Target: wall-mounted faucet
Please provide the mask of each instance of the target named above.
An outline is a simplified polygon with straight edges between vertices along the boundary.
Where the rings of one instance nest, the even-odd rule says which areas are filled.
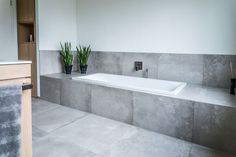
[[[134,67],[135,65],[135,70],[138,71],[142,70],[143,68],[143,62],[139,61],[135,61],[134,65],[135,63]]]

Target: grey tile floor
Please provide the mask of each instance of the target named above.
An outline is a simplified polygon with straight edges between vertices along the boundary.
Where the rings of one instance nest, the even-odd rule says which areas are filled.
[[[33,157],[233,157],[233,156],[204,147],[187,142],[160,134],[152,132],[139,128],[112,120],[66,107],[62,106],[39,99],[33,99],[32,107],[33,113]]]

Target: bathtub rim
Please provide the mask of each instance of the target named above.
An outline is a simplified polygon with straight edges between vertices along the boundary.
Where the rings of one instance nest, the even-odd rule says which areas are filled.
[[[143,78],[131,76],[121,75],[112,74],[102,73],[96,73],[92,74],[85,75],[73,77],[72,78],[73,81],[77,81],[86,83],[95,85],[104,86],[106,87],[119,89],[131,91],[135,92],[139,92],[149,94],[155,95],[172,96],[177,96],[187,85],[187,83],[183,82],[173,81],[157,79],[147,78]],[[98,74],[103,74],[113,76],[121,76],[138,79],[145,79],[157,81],[157,80],[166,82],[177,83],[182,84],[178,86],[174,91],[170,91],[156,90],[153,91],[148,88],[137,88],[129,86],[123,86],[111,84],[108,83],[103,81],[91,80],[82,77],[90,76],[95,75]]]

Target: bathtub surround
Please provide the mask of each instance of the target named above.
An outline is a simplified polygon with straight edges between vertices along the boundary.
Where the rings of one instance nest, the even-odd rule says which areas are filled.
[[[210,55],[188,54],[168,54],[146,53],[138,53],[116,52],[92,52],[89,59],[88,64],[88,74],[93,73],[106,73],[124,75],[132,76],[143,77],[143,71],[135,71],[134,66],[135,61],[143,61],[143,69],[148,69],[148,74],[150,78],[152,78],[190,83],[195,84],[212,87],[223,88],[229,89],[230,87],[231,72],[230,71],[230,59],[236,65],[236,55]],[[42,75],[62,72],[62,68],[60,64],[59,52],[53,51],[52,52],[46,51],[40,51],[40,61],[41,65],[40,70]],[[74,67],[74,71],[78,70],[77,69],[78,64],[75,60]]]
[[[20,144],[21,138],[20,140],[21,128],[20,118],[21,112],[21,91],[22,89],[20,85],[18,86],[1,86],[0,89],[0,156],[9,156],[20,157]]]
[[[230,95],[227,89],[204,87],[200,85],[187,85],[179,95],[175,96],[164,96],[148,94],[126,90],[124,90],[89,84],[73,80],[71,80],[71,77],[82,76],[77,73],[72,73],[72,76],[70,76],[63,74],[54,74],[41,76],[42,85],[51,85],[54,89],[46,89],[42,87],[42,97],[43,99],[84,111],[89,112],[112,119],[131,124],[150,130],[196,143],[221,150],[235,153],[236,144],[234,135],[235,133],[235,128],[232,124],[236,123],[236,121],[233,115],[236,115],[236,97]],[[56,88],[56,95],[54,90]],[[210,128],[206,126],[211,126]]]

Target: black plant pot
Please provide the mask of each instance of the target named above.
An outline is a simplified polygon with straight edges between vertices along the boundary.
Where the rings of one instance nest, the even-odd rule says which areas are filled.
[[[86,74],[88,65],[80,65],[80,70],[81,74]]]
[[[71,74],[73,65],[65,65],[65,70],[66,74]]]
[[[231,84],[230,93],[231,95],[235,95],[236,83],[236,79],[231,79]]]

